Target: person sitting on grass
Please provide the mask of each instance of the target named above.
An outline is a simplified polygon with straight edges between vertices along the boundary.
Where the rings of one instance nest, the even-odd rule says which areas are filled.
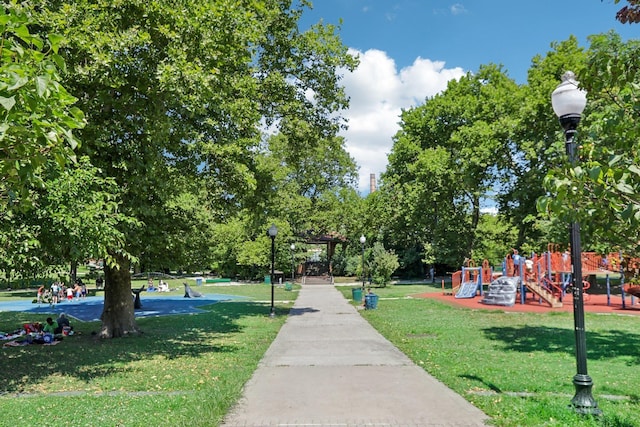
[[[57,322],[55,321],[50,317],[46,318],[46,322],[43,327],[43,332],[45,333],[49,333],[54,334],[57,332],[55,332],[58,328],[59,327]]]
[[[61,313],[57,320],[56,321],[59,327],[55,330],[54,334],[57,334],[62,333],[65,327],[69,329],[69,330],[73,330],[73,329],[70,325],[69,319],[67,318],[65,313]]]

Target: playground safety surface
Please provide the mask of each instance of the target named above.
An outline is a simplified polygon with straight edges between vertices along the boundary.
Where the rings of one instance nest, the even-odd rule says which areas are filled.
[[[13,311],[29,313],[36,315],[58,315],[63,312],[75,319],[83,321],[98,321],[102,312],[104,303],[104,296],[95,296],[73,301],[65,301],[55,305],[43,304],[38,304],[23,300],[17,301],[6,301],[0,302],[0,311]],[[135,310],[135,318],[154,316],[188,314],[203,312],[199,307],[216,303],[222,301],[232,300],[242,298],[237,296],[217,294],[205,294],[200,298],[185,298],[177,296],[164,296],[142,297],[142,308]]]
[[[568,294],[562,299],[563,307],[559,308],[551,308],[548,304],[529,295],[524,304],[520,304],[519,294],[516,300],[516,304],[512,306],[491,305],[480,303],[483,297],[478,295],[472,298],[456,298],[452,295],[446,295],[439,293],[425,293],[412,296],[415,298],[427,298],[436,299],[454,306],[463,307],[473,309],[500,310],[507,312],[532,312],[545,313],[553,311],[562,311],[573,312],[573,299],[571,294]],[[611,295],[610,300],[610,305],[607,304],[607,294],[584,294],[584,311],[592,313],[614,314],[627,315],[636,315],[640,316],[640,299],[636,298],[634,305],[631,305],[631,297],[626,297],[626,308],[622,308],[622,300],[620,295]]]

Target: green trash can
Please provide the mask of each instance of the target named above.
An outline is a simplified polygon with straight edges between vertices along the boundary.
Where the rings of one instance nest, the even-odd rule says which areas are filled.
[[[292,283],[288,282],[285,282],[284,288],[285,286],[285,291],[292,291]]]
[[[360,302],[362,301],[362,289],[360,288],[352,288],[352,297],[353,301]]]
[[[269,275],[265,275],[264,279],[264,283],[268,285],[272,284],[271,283],[271,276]]]

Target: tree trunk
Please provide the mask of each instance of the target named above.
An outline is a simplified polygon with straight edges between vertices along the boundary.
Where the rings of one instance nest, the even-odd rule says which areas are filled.
[[[70,269],[70,280],[71,280],[70,284],[72,285],[76,283],[77,275],[77,265],[79,264],[75,260],[71,262]]]
[[[99,338],[115,338],[124,336],[130,334],[138,334],[140,332],[135,321],[134,310],[134,302],[131,287],[130,264],[129,260],[120,254],[114,254],[117,264],[116,268],[105,265],[105,287],[104,308],[101,317],[102,325]]]
[[[468,249],[468,254],[467,256],[471,259],[473,259],[475,246],[477,239],[476,234],[478,231],[478,226],[480,219],[480,201],[478,195],[472,195],[472,203],[471,226],[471,233],[469,234]]]

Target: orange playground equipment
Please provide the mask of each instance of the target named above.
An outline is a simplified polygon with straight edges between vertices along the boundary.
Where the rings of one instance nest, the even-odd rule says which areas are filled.
[[[484,260],[481,267],[475,267],[473,261],[469,261],[462,269],[452,274],[452,287],[446,290],[443,280],[443,294],[453,295],[457,298],[472,298],[478,295],[483,296],[483,286],[491,284],[494,279],[502,275],[519,278],[519,285],[517,291],[520,295],[520,303],[525,304],[527,293],[554,308],[560,308],[568,287],[572,284],[572,270],[570,251],[560,251],[557,244],[549,244],[547,252],[526,257],[510,254],[505,257],[502,267],[503,273],[494,273],[487,260]],[[611,284],[610,279],[614,279],[616,284],[620,283],[619,292],[614,293],[622,298],[622,308],[626,308],[627,298],[631,298],[630,304],[635,305],[635,298],[640,297],[640,258],[625,257],[620,253],[598,254],[594,252],[582,252],[581,257],[583,278],[582,279],[585,301],[589,301],[590,296],[586,291],[591,287],[591,282],[587,280],[589,276],[606,277],[607,305],[611,305]],[[624,284],[632,278],[636,278],[632,284]]]
[[[446,290],[444,280],[442,282],[442,290],[445,295],[454,295],[458,298],[471,298],[478,294],[482,295],[484,285],[489,285],[493,280],[496,275],[489,264],[488,260],[484,260],[481,267],[475,267],[473,260],[469,260],[461,270],[457,271],[452,274],[452,288]]]

